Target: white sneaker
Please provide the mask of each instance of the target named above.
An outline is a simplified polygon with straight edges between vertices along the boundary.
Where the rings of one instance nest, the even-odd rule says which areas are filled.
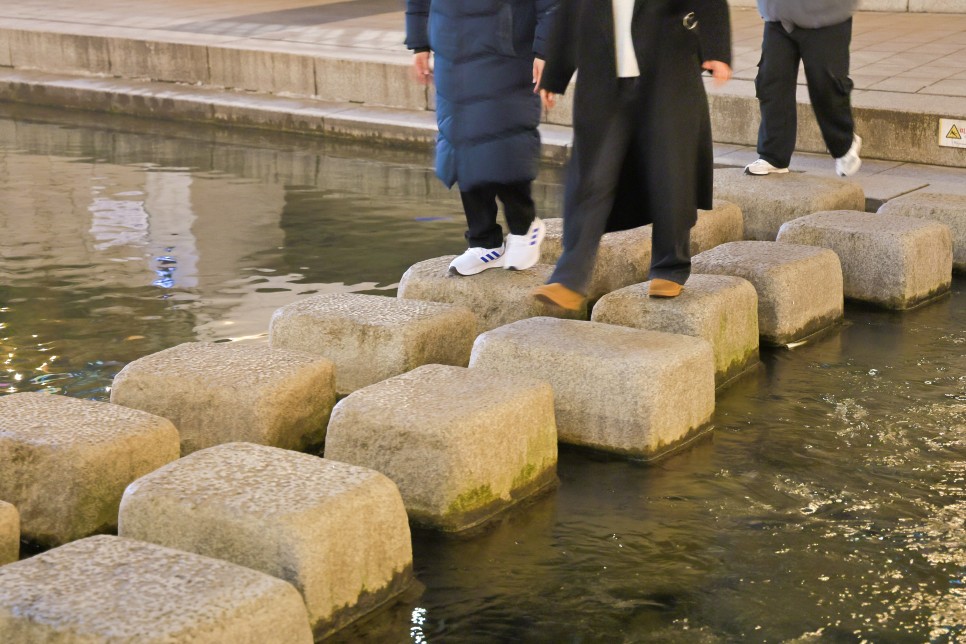
[[[533,266],[539,261],[541,245],[546,233],[546,226],[539,217],[534,219],[526,235],[518,235],[508,234],[506,241],[506,251],[504,268],[512,270],[524,270]]]
[[[854,134],[853,142],[850,148],[844,156],[835,159],[835,169],[837,175],[844,177],[852,176],[861,168],[862,161],[859,155],[862,147],[862,139],[856,134]]]
[[[453,260],[449,267],[449,274],[467,276],[477,274],[487,269],[500,267],[504,266],[504,255],[505,245],[497,248],[489,249],[478,247],[469,248],[461,255]]]
[[[745,173],[750,175],[761,176],[771,174],[783,174],[789,172],[788,168],[779,168],[760,158],[758,160],[750,164],[745,167]]]

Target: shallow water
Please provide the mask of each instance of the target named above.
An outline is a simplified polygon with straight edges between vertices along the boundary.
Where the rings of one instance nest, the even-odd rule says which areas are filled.
[[[911,312],[899,314],[849,307],[844,327],[794,350],[764,353],[761,367],[719,395],[714,432],[684,452],[650,466],[568,450],[560,453],[560,487],[468,540],[414,534],[416,573],[422,586],[394,606],[340,634],[338,641],[495,642],[953,642],[966,636],[966,284],[960,277],[949,297]],[[315,140],[7,107],[0,112],[0,393],[43,390],[104,401],[114,373],[133,359],[178,343],[200,339],[263,342],[273,309],[312,293],[346,291],[392,294],[400,275],[415,261],[460,251],[463,224],[457,199],[436,184],[425,153],[349,146]],[[559,211],[558,171],[547,169],[536,192],[543,213]]]

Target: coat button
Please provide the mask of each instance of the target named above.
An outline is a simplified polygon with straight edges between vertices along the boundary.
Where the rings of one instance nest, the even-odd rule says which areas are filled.
[[[691,12],[684,16],[682,22],[684,27],[688,30],[694,30],[698,25],[698,21],[696,16],[694,12]]]

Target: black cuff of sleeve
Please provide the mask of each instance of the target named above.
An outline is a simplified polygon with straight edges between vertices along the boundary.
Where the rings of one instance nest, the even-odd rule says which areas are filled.
[[[430,52],[431,48],[427,46],[428,47],[421,47],[412,49],[413,53],[421,53]]]

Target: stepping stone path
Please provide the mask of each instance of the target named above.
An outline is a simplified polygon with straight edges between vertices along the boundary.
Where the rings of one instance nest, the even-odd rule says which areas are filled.
[[[394,483],[378,472],[305,454],[249,443],[231,443],[196,452],[133,483],[126,492],[120,510],[120,535],[239,564],[288,581],[301,592],[315,636],[320,639],[404,591],[412,580],[412,555],[409,526],[403,502]]]
[[[326,442],[325,457],[381,471],[398,485],[412,522],[452,533],[477,526],[509,506],[556,481],[557,444],[553,391],[548,383],[528,377],[431,364],[358,391],[339,402],[332,414]]]
[[[589,288],[589,299],[593,302],[618,289],[645,281],[650,273],[652,234],[652,225],[605,234],[602,238],[594,271]],[[743,237],[743,222],[741,210],[734,204],[718,200],[711,211],[699,210],[696,224],[691,230],[690,240],[692,255],[730,241],[740,241]],[[541,264],[555,265],[563,251],[563,218],[544,219],[548,231],[541,249]]]
[[[20,535],[20,520],[18,511],[12,504],[0,501],[0,566],[9,563],[19,560]]]
[[[966,273],[966,195],[921,193],[917,192],[889,200],[879,208],[878,214],[926,219],[940,222],[948,226],[951,232],[953,244],[953,267],[955,271]]]
[[[744,218],[744,233],[747,240],[774,241],[782,224],[804,215],[820,211],[841,210],[865,210],[865,193],[859,184],[843,180],[810,176],[799,173],[777,174],[762,176],[746,175],[741,168],[729,169],[717,169],[714,173],[714,198],[731,202],[740,207]]]
[[[333,365],[326,359],[293,351],[275,350],[263,345],[198,342],[182,344],[128,363],[115,377],[111,392],[111,403],[138,409],[170,419],[180,431],[182,454],[233,441],[245,441],[298,450],[311,449],[321,445],[330,413],[335,401]]]
[[[724,275],[692,275],[678,298],[652,298],[648,296],[649,282],[627,287],[606,295],[594,306],[592,321],[641,329],[694,336],[707,340],[713,348],[715,358],[716,382],[719,386],[758,362],[759,338],[757,293],[751,283],[742,278]]]
[[[228,642],[263,642],[267,644],[311,644],[313,640],[304,604],[295,589],[289,584],[271,576],[230,563],[128,539],[104,535],[78,541],[0,568],[0,641],[11,643],[92,643],[167,644],[173,642],[191,642],[195,644],[222,644]]]
[[[524,375],[548,381],[553,386],[559,441],[649,460],[662,455],[708,423],[714,410],[715,385],[713,352],[709,343],[698,338],[590,322],[537,318],[514,323],[483,334],[475,342],[470,368],[510,375]]]
[[[343,395],[423,365],[433,363],[466,366],[476,333],[477,321],[475,315],[467,308],[428,301],[402,300],[390,297],[358,294],[330,294],[314,296],[294,303],[275,311],[270,327],[271,347],[305,352],[326,357],[336,365],[336,393]]]
[[[125,487],[134,480],[178,458],[178,432],[169,420],[140,411],[114,405],[42,393],[25,392],[0,397],[0,498],[14,505],[20,513],[20,530],[24,539],[43,546],[54,546],[94,534],[111,531],[117,526],[117,511]]]
[[[829,248],[839,256],[843,271],[845,297],[891,309],[904,310],[949,290],[952,277],[952,242],[948,227],[942,223],[915,218],[851,211],[818,212],[783,224],[777,241]]]
[[[692,257],[692,270],[694,274],[730,275],[743,278],[752,283],[758,293],[758,319],[760,338],[764,343],[781,346],[799,341],[840,321],[844,314],[843,279],[838,255],[827,249],[784,243],[757,241],[727,243]]]
[[[532,291],[546,282],[553,270],[552,266],[540,264],[523,271],[492,269],[473,276],[453,276],[448,273],[449,264],[455,256],[445,256],[414,264],[401,278],[398,293],[400,299],[413,300],[425,300],[460,305],[472,310],[478,318],[477,333],[493,329],[519,320],[540,316],[551,316],[585,320],[589,316],[585,309],[575,312],[567,312],[562,309],[545,305],[532,296]]]

